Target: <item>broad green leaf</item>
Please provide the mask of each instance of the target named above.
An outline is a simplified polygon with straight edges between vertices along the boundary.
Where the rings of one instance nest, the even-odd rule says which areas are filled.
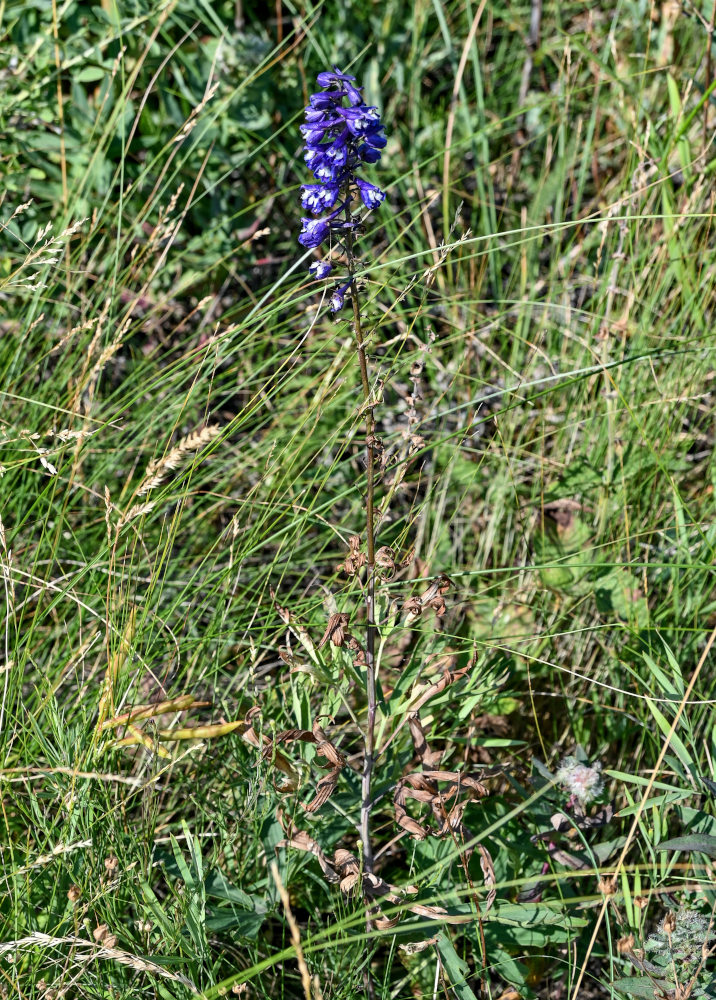
[[[441,931],[437,938],[437,946],[448,982],[458,1000],[477,1000],[476,995],[467,983],[467,978],[470,974],[469,966],[458,955],[452,942],[445,931]]]
[[[630,976],[614,981],[612,984],[613,989],[631,996],[653,1000],[658,996],[655,987],[659,981],[653,980],[647,977],[639,976]],[[669,985],[664,982],[664,986]]]
[[[688,851],[701,853],[716,859],[716,836],[701,834],[691,834],[666,840],[659,845],[659,850],[663,851],[667,850]]]

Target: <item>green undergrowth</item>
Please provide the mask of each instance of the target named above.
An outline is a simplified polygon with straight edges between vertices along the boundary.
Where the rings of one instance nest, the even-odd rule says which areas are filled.
[[[711,997],[716,823],[714,599],[714,56],[708,57],[712,5],[624,2],[608,7],[571,3],[257,4],[193,0],[0,3],[0,492],[3,634],[0,650],[0,991],[25,998],[276,997],[373,997]],[[366,712],[362,667],[343,646],[321,641],[332,614],[343,613],[360,639],[364,607],[360,580],[342,570],[352,537],[365,531],[360,375],[349,317],[332,320],[299,244],[300,115],[317,73],[334,63],[353,68],[385,120],[389,145],[371,175],[388,193],[358,244],[381,458],[378,544],[392,549],[378,589],[381,659],[373,835],[384,894],[367,930],[365,901],[329,880],[336,850],[359,855],[360,731]],[[402,828],[395,793],[425,768],[409,719],[421,697],[419,720],[438,768],[485,785],[448,806],[407,797]],[[328,765],[308,735],[315,723],[345,761],[324,805],[306,810]],[[437,580],[447,609],[403,607]],[[589,769],[597,795],[580,803],[572,785]],[[530,44],[530,18],[541,5],[540,36]]]

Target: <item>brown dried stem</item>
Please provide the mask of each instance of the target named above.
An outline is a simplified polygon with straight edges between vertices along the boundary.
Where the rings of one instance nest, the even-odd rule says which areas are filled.
[[[375,750],[376,691],[375,636],[375,549],[374,504],[375,434],[375,423],[371,398],[364,338],[362,330],[358,289],[354,274],[353,235],[349,229],[346,240],[349,274],[351,278],[351,297],[353,309],[354,326],[364,399],[366,448],[366,627],[366,689],[368,713],[364,736],[365,750],[362,776],[360,834],[363,851],[364,871],[373,872],[373,853],[370,838],[370,822],[373,773]]]
[[[368,713],[364,738],[365,749],[362,775],[360,832],[365,872],[373,872],[373,854],[370,836],[370,822],[373,774],[375,750],[376,690],[375,638],[376,631],[375,616],[375,539],[374,516],[375,425],[364,339],[361,321],[359,293],[355,275],[354,238],[350,225],[347,229],[345,244],[348,266],[355,333],[364,401],[365,424],[366,474],[366,583],[365,591],[366,615],[366,690]],[[350,191],[346,191],[346,221],[351,222],[350,201]]]

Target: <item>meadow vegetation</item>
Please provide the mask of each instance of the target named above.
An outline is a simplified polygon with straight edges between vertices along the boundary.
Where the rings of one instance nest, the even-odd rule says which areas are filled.
[[[248,0],[3,0],[0,4],[0,586],[0,994],[27,1000],[219,997],[402,1000],[410,998],[715,998],[714,934],[716,837],[714,407],[716,69],[713,0],[578,2],[437,0],[254,4]],[[355,74],[384,119],[388,143],[371,175],[387,193],[358,242],[363,319],[376,439],[378,705],[370,823],[373,863],[364,867],[360,837],[365,688],[365,406],[350,309],[331,318],[324,289],[306,274],[313,254],[299,246],[302,112],[319,72],[335,64]]]

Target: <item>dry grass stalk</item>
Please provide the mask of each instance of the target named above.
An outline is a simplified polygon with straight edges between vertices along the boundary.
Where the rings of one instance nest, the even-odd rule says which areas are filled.
[[[62,337],[58,343],[51,348],[49,353],[52,354],[60,350],[76,335],[81,332],[90,330],[98,323],[98,317],[93,317],[90,319],[72,328]]]
[[[110,961],[172,981],[182,983],[195,995],[199,995],[199,991],[187,977],[177,973],[173,973],[159,965],[148,960],[114,947],[107,947],[101,942],[97,944],[90,940],[76,936],[55,937],[41,932],[34,932],[26,937],[6,942],[0,943],[0,955],[13,955],[18,951],[35,947],[50,949],[67,945],[75,949],[73,956],[74,960],[81,963],[105,960]]]
[[[198,123],[199,116],[207,104],[215,94],[220,84],[217,82],[210,85],[201,101],[192,111],[180,131],[175,138],[174,142],[181,142],[188,136]]]
[[[137,496],[143,496],[163,483],[169,473],[179,467],[187,455],[204,447],[216,438],[221,429],[219,425],[208,425],[200,430],[184,437],[161,459],[149,463],[146,470],[144,479],[137,492]]]
[[[146,503],[134,505],[128,512],[121,517],[117,524],[117,528],[120,529],[130,522],[151,512],[155,506],[155,501],[150,501]]]
[[[0,885],[11,880],[11,878],[25,874],[35,869],[43,867],[60,857],[75,851],[91,847],[93,841],[89,840],[85,840],[65,845],[61,843],[57,844],[49,853],[37,856],[32,862],[17,869],[15,871],[4,876],[0,880]]]
[[[281,879],[278,867],[275,862],[271,862],[270,868],[272,876],[281,900],[289,927],[292,941],[295,950],[304,993],[305,1000],[312,1000],[311,979],[303,952],[299,929],[291,910],[289,895]]]
[[[106,670],[102,693],[100,699],[96,729],[96,734],[99,735],[104,721],[113,710],[114,702],[114,689],[123,665],[128,661],[135,633],[136,614],[137,610],[135,606],[132,606],[120,638],[118,648],[110,653],[108,665]]]

